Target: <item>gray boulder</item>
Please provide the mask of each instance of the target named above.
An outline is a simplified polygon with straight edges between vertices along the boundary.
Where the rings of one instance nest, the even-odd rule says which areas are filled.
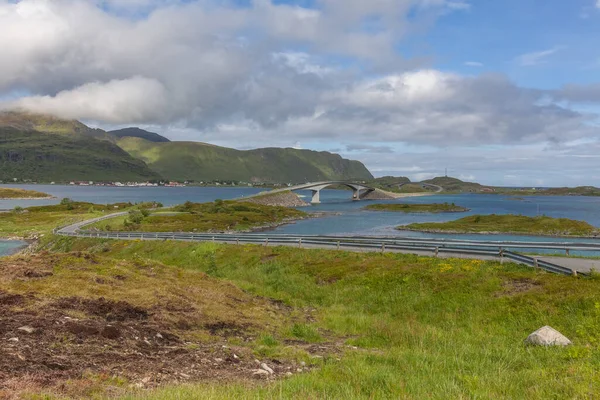
[[[526,343],[534,345],[549,346],[567,346],[573,343],[566,337],[556,330],[549,326],[544,326],[529,335],[525,341]]]

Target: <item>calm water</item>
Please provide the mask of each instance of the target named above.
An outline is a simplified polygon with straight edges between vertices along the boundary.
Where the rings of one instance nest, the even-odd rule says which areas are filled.
[[[316,219],[306,220],[277,228],[274,232],[292,234],[363,235],[378,235],[424,237],[448,237],[468,239],[562,241],[567,239],[560,239],[503,235],[486,236],[482,235],[464,235],[426,234],[415,232],[401,232],[394,230],[396,226],[417,222],[443,222],[474,214],[520,214],[529,216],[542,215],[567,218],[586,221],[595,226],[600,227],[600,197],[563,197],[557,196],[525,197],[520,200],[508,196],[473,194],[451,195],[442,195],[408,198],[390,201],[376,201],[380,203],[407,202],[412,203],[447,202],[470,208],[470,212],[454,214],[411,214],[365,211],[361,209],[369,202],[351,202],[351,191],[324,190],[321,194],[322,204],[309,207],[306,211],[326,211],[339,214]],[[59,202],[61,198],[68,197],[74,200],[101,203],[157,201],[167,205],[179,204],[186,201],[203,202],[247,196],[261,191],[260,189],[250,188],[187,187],[173,188],[160,187],[146,188],[89,187],[45,185],[19,185],[14,187],[37,190],[54,195],[58,199],[48,200],[28,200],[0,201],[0,209],[11,209],[17,206],[27,207],[35,205],[54,204]],[[299,193],[310,200],[310,191]]]
[[[6,241],[0,240],[0,255],[5,255],[10,254],[15,251],[24,246],[28,244],[27,243],[18,241]]]

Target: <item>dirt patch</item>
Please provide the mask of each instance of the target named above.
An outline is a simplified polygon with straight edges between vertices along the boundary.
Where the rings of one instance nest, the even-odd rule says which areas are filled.
[[[514,279],[506,281],[502,284],[503,290],[495,295],[496,297],[507,296],[511,296],[522,293],[537,289],[542,287],[541,283],[527,278],[520,279]]]
[[[250,350],[242,347],[228,347],[224,341],[190,343],[182,340],[170,331],[171,327],[152,320],[151,314],[144,310],[124,302],[113,302],[103,299],[65,298],[34,311],[21,309],[24,297],[0,292],[0,303],[3,307],[0,319],[0,398],[10,398],[21,389],[22,382],[28,381],[27,389],[35,391],[48,390],[65,394],[65,382],[70,379],[80,381],[79,390],[89,376],[120,376],[136,387],[154,387],[161,384],[212,380],[223,381],[249,380],[267,376],[254,374],[258,367]],[[204,325],[213,334],[224,338],[234,335],[244,335],[244,326],[219,322]],[[283,376],[290,371],[295,371],[298,366],[288,362],[279,360],[268,365],[276,372],[267,379]],[[86,314],[81,318],[70,317],[64,314],[73,311]]]
[[[30,279],[42,278],[53,275],[53,264],[54,258],[50,257],[46,258],[42,263],[38,258],[24,257],[17,257],[15,258],[7,258],[0,260],[0,281],[7,281],[17,279],[25,280]]]
[[[102,298],[96,299],[87,299],[75,297],[61,299],[52,305],[59,309],[65,309],[78,310],[94,316],[101,317],[108,321],[144,320],[148,318],[149,314],[147,310],[134,306],[124,301],[113,301]]]

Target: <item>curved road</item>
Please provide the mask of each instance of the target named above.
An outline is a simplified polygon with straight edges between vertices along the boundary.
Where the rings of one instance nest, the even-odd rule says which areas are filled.
[[[475,241],[444,239],[425,239],[394,237],[362,237],[358,236],[348,237],[335,236],[263,234],[251,233],[222,234],[163,232],[98,232],[82,231],[81,228],[100,221],[127,215],[127,212],[120,212],[80,222],[55,230],[56,234],[67,236],[107,238],[123,240],[169,240],[192,241],[211,241],[230,244],[258,244],[270,246],[290,246],[308,248],[335,249],[364,252],[390,252],[405,253],[444,258],[463,258],[502,261],[506,260],[544,269],[548,271],[563,274],[588,273],[592,270],[600,271],[600,260],[545,256],[527,256],[509,251],[511,249],[521,249],[529,251],[537,249],[570,251],[600,251],[600,243],[521,242]]]

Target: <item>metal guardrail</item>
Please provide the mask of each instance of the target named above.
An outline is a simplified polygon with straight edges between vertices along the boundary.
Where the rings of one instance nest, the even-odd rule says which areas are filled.
[[[102,232],[80,231],[76,229],[72,231],[57,231],[58,234],[68,236],[130,240],[134,239],[155,240],[210,241],[223,243],[296,246],[317,246],[338,249],[348,249],[372,251],[411,251],[421,253],[430,253],[435,257],[441,253],[491,257],[510,260],[536,268],[559,274],[568,275],[577,274],[574,270],[532,257],[508,251],[506,247],[523,248],[565,249],[564,244],[552,245],[546,242],[545,247],[537,246],[535,242],[476,242],[440,240],[415,240],[407,238],[345,237],[297,235],[239,234],[207,234],[203,233],[151,232]],[[92,221],[92,223],[112,217],[105,216]],[[89,223],[71,225],[81,227]],[[583,250],[590,250],[590,247],[583,246]],[[600,244],[596,245],[590,244],[596,246],[600,252]],[[566,247],[571,249],[575,247]]]

